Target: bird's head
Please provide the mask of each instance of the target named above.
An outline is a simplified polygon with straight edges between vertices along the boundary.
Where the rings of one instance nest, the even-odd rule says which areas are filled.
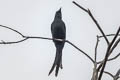
[[[62,19],[61,7],[57,12],[56,10],[55,18],[57,18]]]

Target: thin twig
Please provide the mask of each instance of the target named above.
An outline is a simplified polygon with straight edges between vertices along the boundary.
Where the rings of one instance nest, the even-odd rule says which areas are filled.
[[[88,13],[88,10],[81,6],[77,3],[74,1],[73,2],[74,4],[80,8],[87,13]]]
[[[104,36],[107,36],[105,37],[115,36],[115,34],[108,34]],[[98,36],[99,38],[103,38],[103,36]],[[117,35],[120,36],[120,34]]]
[[[94,17],[90,10],[88,8],[88,13],[94,22],[97,26],[100,31],[104,37],[108,45],[109,45],[109,42],[106,36],[105,35],[105,34],[100,26],[97,21]]]
[[[10,42],[6,42],[2,40],[2,42],[0,42],[0,44],[13,44],[22,42],[30,38],[25,38],[23,39],[18,41]]]
[[[18,31],[9,27],[2,25],[0,25],[0,27],[3,27],[11,30],[17,33],[23,37],[24,37],[24,35]]]
[[[103,72],[105,73],[112,77],[113,79],[114,77],[115,76],[110,73],[106,71]]]
[[[110,56],[110,52],[111,48],[115,41],[120,31],[120,26],[118,30],[117,31],[117,32],[112,41],[109,45],[107,49],[106,56],[105,54],[104,62],[100,64],[104,64],[102,66],[101,72],[100,70],[100,74],[98,80],[101,80],[105,67],[109,56]]]
[[[112,58],[108,59],[108,61],[114,60],[120,56],[120,52],[119,54]]]
[[[94,22],[101,33],[109,46],[109,42],[106,36],[105,35],[105,34],[97,21],[94,17],[90,10],[88,8],[88,10],[83,7],[74,1],[73,2],[74,4],[87,13],[88,13],[88,14]]]
[[[81,52],[87,57],[94,63],[96,62],[89,56],[89,55],[79,48],[69,41],[67,40],[65,41],[68,43]]]
[[[95,48],[95,63],[97,59],[97,51],[99,40],[98,36],[97,35],[97,40]]]
[[[109,75],[114,79],[112,80],[118,80],[119,77],[120,79],[119,74],[120,76],[120,68],[116,73],[116,75],[114,75],[108,72],[105,71],[103,72]]]
[[[109,61],[114,60],[120,56],[120,53],[118,54],[112,58],[111,58],[106,61]],[[104,61],[101,61],[97,62],[97,64],[99,64],[103,62]]]
[[[56,39],[43,37],[31,36],[25,36],[23,37],[34,39],[42,39],[53,40],[60,41],[64,41],[61,39]]]

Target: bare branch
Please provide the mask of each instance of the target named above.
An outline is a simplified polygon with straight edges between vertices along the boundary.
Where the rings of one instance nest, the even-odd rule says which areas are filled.
[[[97,51],[99,40],[98,36],[97,35],[97,40],[95,48],[95,63],[97,59]]]
[[[101,79],[103,72],[106,65],[106,62],[107,62],[108,58],[111,53],[109,53],[113,51],[114,48],[111,50],[111,48],[114,42],[114,43],[119,33],[119,28],[111,43],[109,44],[109,42],[105,34],[104,33],[97,21],[92,14],[91,11],[89,9],[88,10],[84,8],[81,6],[80,5],[73,1],[74,4],[84,11],[89,14],[90,17],[92,18],[93,21],[93,20],[97,27],[97,26],[101,33],[101,32],[108,45],[108,48],[106,53],[106,56],[105,56],[104,62],[100,64],[100,65],[97,70],[99,69],[100,70],[101,67],[103,68],[101,69],[100,74],[98,80],[101,80]],[[110,50],[111,50],[111,51]],[[96,54],[95,54],[96,55]]]
[[[109,75],[114,79],[112,80],[118,80],[119,77],[120,79],[119,74],[120,76],[120,69],[119,69],[116,74],[117,75],[114,75],[108,72],[105,71],[103,72]]]
[[[67,40],[65,41],[68,43],[81,52],[87,57],[94,63],[96,62],[89,56],[89,55],[79,48],[69,41]]]
[[[115,34],[109,34],[104,36],[107,36],[105,37],[115,36]],[[103,36],[98,36],[99,38],[103,38]],[[117,35],[120,36],[120,34]]]
[[[74,1],[73,2],[73,3],[84,11],[88,13],[88,10],[81,6],[77,3]]]
[[[21,35],[24,39],[18,41],[10,42],[6,42],[2,40],[2,42],[0,42],[0,44],[10,44],[19,43],[29,39],[43,39],[50,40],[63,41],[68,43],[81,52],[87,57],[94,63],[94,61],[88,54],[87,56],[87,52],[86,54],[83,50],[80,49],[71,42],[67,40],[61,39],[56,39],[50,38],[42,37],[28,36],[24,36],[23,34],[16,30],[8,27],[6,26],[0,25],[0,26],[11,30]]]
[[[107,60],[109,61],[113,60],[119,57],[120,55],[120,53],[114,57],[110,59]]]
[[[112,41],[109,45],[107,49],[107,50],[104,60],[101,71],[100,70],[100,74],[98,80],[101,80],[105,67],[107,62],[108,58],[110,55],[111,48],[115,41],[120,31],[120,26],[118,30],[117,31],[117,32]],[[102,64],[102,63],[101,62],[101,64]]]
[[[52,40],[61,41],[65,41],[61,39],[56,39],[50,38],[42,37],[30,36],[24,36],[25,38],[36,39],[41,39]]]
[[[116,74],[115,76],[119,77],[120,75],[120,69],[119,69]]]
[[[111,54],[116,47],[120,41],[120,37],[115,43],[110,51],[110,52],[109,56]]]
[[[115,76],[111,74],[111,73],[104,71],[104,73],[105,73],[112,77],[113,79],[114,77]]]
[[[87,13],[88,13],[91,18],[94,22],[101,33],[109,46],[109,42],[106,36],[105,35],[105,34],[97,21],[94,17],[90,10],[88,8],[88,10],[83,7],[74,1],[73,2],[74,4]]]
[[[110,61],[114,60],[120,56],[120,53],[118,54],[112,58],[111,58],[106,61]],[[101,61],[97,62],[97,64],[99,64],[103,62],[104,61]]]
[[[2,25],[0,25],[0,27],[3,27],[11,30],[17,33],[23,37],[24,37],[24,35],[18,31],[9,27]]]
[[[22,42],[30,38],[25,38],[23,39],[18,41],[12,42],[6,42],[2,40],[2,42],[0,42],[0,44],[13,44]]]

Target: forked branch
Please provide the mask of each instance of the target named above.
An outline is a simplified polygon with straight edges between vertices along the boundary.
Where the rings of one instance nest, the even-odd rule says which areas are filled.
[[[94,65],[94,60],[85,52],[79,48],[71,42],[69,40],[57,39],[50,38],[42,37],[28,36],[23,35],[22,33],[16,30],[6,26],[0,25],[0,26],[11,30],[21,35],[23,38],[22,40],[12,42],[8,42],[1,40],[0,44],[12,44],[19,43],[25,41],[29,39],[40,39],[51,40],[62,41],[66,42],[71,45],[75,48],[82,53],[89,59],[90,59],[90,60]]]

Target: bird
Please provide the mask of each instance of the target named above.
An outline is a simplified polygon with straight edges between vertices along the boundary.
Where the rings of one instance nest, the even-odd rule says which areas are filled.
[[[64,47],[65,41],[58,41],[54,39],[60,39],[65,40],[66,38],[66,27],[64,21],[63,22],[62,17],[61,8],[57,11],[56,11],[54,19],[51,25],[51,30],[53,41],[55,45],[56,49],[56,54],[54,62],[51,69],[50,70],[48,75],[49,75],[53,72],[54,68],[56,68],[55,72],[55,76],[57,77],[59,70],[60,67],[62,70],[62,51]]]

